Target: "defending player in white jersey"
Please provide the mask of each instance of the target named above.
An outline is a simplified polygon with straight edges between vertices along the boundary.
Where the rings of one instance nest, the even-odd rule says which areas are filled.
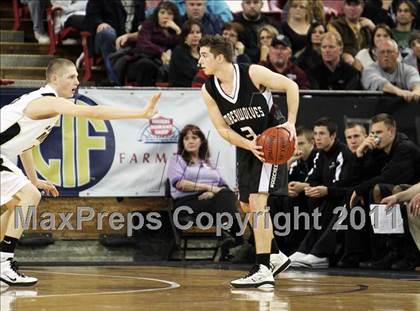
[[[144,109],[126,109],[101,106],[84,106],[76,105],[69,99],[74,95],[79,84],[77,71],[75,65],[67,59],[58,58],[52,60],[47,67],[46,75],[47,85],[33,92],[23,95],[10,104],[1,108],[1,143],[0,165],[1,181],[1,192],[0,205],[6,208],[0,219],[0,285],[21,286],[30,286],[38,282],[36,278],[26,276],[19,272],[16,262],[13,258],[15,247],[24,230],[22,223],[15,224],[16,207],[20,208],[25,219],[30,207],[37,206],[41,198],[39,189],[54,197],[60,195],[52,183],[38,179],[33,162],[31,149],[43,141],[57,121],[60,115],[83,117],[106,120],[115,119],[134,119],[141,118],[150,119],[157,113],[155,106],[160,97],[161,93],[153,95]],[[10,160],[20,156],[26,175]]]

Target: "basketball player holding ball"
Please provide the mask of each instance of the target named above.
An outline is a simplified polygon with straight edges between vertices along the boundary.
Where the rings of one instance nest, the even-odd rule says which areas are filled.
[[[270,289],[274,287],[274,277],[279,273],[285,270],[290,264],[289,258],[279,251],[274,238],[271,220],[268,227],[265,223],[267,208],[267,199],[270,192],[287,195],[287,165],[276,165],[265,163],[262,148],[256,144],[256,137],[266,129],[277,125],[286,129],[290,134],[290,140],[296,139],[295,123],[299,104],[299,89],[295,82],[262,66],[257,65],[233,64],[232,60],[233,48],[222,36],[204,36],[200,42],[200,53],[199,64],[209,78],[202,88],[202,95],[207,106],[210,118],[220,135],[227,141],[237,147],[237,170],[241,207],[244,212],[252,213],[250,220],[254,231],[257,263],[245,277],[231,281],[232,286],[238,288],[251,288]],[[286,123],[280,125],[272,112],[273,102],[270,90],[274,90],[287,93],[288,119]]]

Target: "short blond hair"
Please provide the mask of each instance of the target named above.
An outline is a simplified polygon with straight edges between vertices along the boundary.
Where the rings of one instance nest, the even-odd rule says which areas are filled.
[[[340,34],[334,31],[330,31],[325,33],[321,36],[321,44],[325,39],[329,39],[334,38],[336,40],[337,44],[340,48],[343,48],[343,42],[342,38]]]
[[[52,75],[55,74],[59,73],[62,69],[66,67],[75,66],[73,62],[67,59],[63,58],[53,58],[49,63],[46,70],[46,78],[47,82],[50,82]]]

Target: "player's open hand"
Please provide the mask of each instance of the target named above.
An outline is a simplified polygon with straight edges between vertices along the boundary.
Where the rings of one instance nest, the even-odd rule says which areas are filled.
[[[248,142],[248,150],[252,152],[260,161],[265,162],[264,155],[263,150],[262,152],[263,147],[256,144],[257,137],[253,137],[255,138],[251,141],[250,139]]]
[[[289,137],[289,141],[292,141],[294,139],[297,144],[297,140],[296,131],[295,125],[288,121],[280,125],[277,126],[285,129],[290,133]]]
[[[48,181],[38,180],[35,186],[42,191],[44,191],[47,196],[51,196],[56,197],[60,194],[59,193],[55,186],[50,182]]]
[[[156,105],[161,96],[161,95],[160,91],[159,93],[155,94],[150,98],[148,103],[144,109],[143,112],[143,118],[148,119],[150,119],[158,113],[157,108],[156,110]]]

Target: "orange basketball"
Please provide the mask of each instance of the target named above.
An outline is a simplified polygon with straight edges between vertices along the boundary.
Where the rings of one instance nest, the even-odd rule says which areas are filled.
[[[290,133],[286,129],[279,127],[272,127],[265,130],[257,139],[256,144],[263,147],[262,150],[264,154],[264,157],[267,163],[278,164],[282,164],[287,162],[291,157],[294,153],[295,140],[289,141]]]

